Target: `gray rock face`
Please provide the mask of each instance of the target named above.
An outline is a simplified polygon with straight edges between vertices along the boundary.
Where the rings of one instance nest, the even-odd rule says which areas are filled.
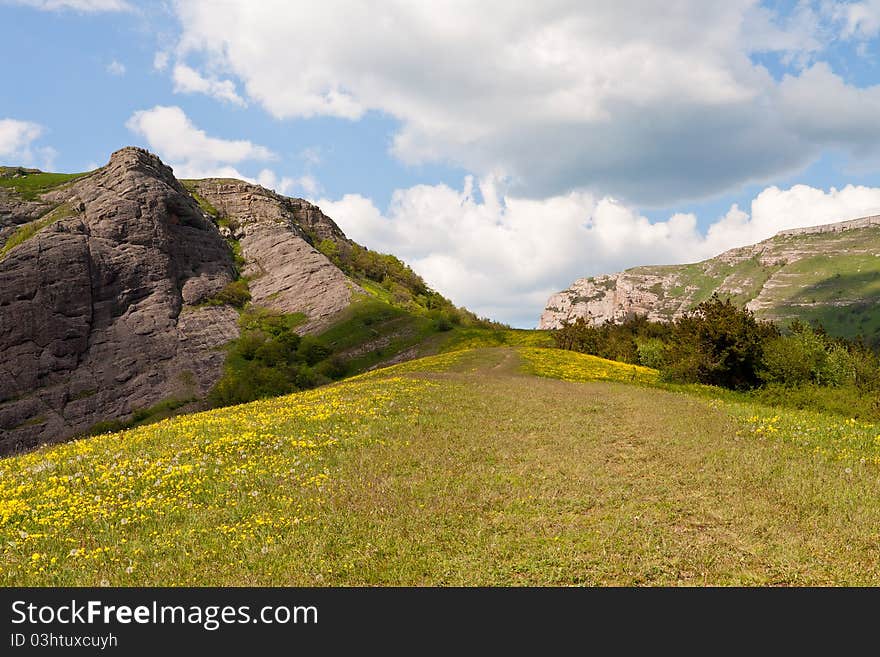
[[[232,233],[240,242],[242,254],[247,264],[242,273],[250,279],[249,285],[254,303],[286,313],[304,313],[309,319],[296,330],[304,333],[317,331],[329,325],[335,316],[350,305],[352,292],[364,292],[306,240],[306,230],[317,238],[349,242],[338,226],[317,207],[304,200],[284,197],[259,186],[236,180],[208,179],[194,182],[196,193],[203,197],[230,221]]]
[[[195,191],[208,201],[226,217],[234,218],[241,223],[275,223],[284,225],[301,237],[305,237],[305,231],[309,231],[320,240],[327,239],[350,242],[332,219],[321,212],[320,208],[302,199],[285,197],[263,187],[234,179],[204,179],[193,181]]]
[[[8,225],[31,222],[42,208],[63,204],[59,219],[6,253],[0,260],[0,454],[64,439],[87,429],[100,420],[122,417],[170,397],[186,398],[203,396],[220,375],[224,354],[216,348],[238,335],[237,313],[229,307],[195,307],[200,301],[224,288],[235,277],[232,253],[217,229],[160,159],[140,149],[126,148],[112,154],[109,164],[91,175],[44,195],[42,204],[16,204],[0,198],[2,222]]]
[[[36,233],[0,256],[0,455],[84,433],[100,421],[124,418],[165,400],[201,400],[221,376],[226,353],[221,347],[239,336],[238,313],[231,307],[202,304],[236,278],[236,266],[229,240],[238,240],[253,303],[287,313],[304,313],[308,319],[297,328],[302,333],[322,330],[350,304],[353,292],[364,292],[312,245],[328,239],[344,246],[353,245],[334,222],[306,200],[283,197],[259,186],[236,180],[211,179],[191,182],[195,193],[218,209],[222,222],[208,215],[159,158],[139,148],[125,148],[114,153],[105,167],[59,186],[31,201],[0,186],[0,248],[17,229],[30,223]]]
[[[39,201],[30,201],[22,199],[10,190],[0,187],[0,243],[4,242],[20,225],[37,219],[51,209],[52,205]]]

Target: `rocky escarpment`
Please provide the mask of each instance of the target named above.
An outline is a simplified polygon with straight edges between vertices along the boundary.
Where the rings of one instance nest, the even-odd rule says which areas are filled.
[[[225,179],[177,181],[171,169],[144,149],[126,147],[113,154],[105,167],[84,174],[53,174],[0,166],[0,455],[88,432],[105,420],[134,421],[176,408],[196,409],[223,374],[228,344],[240,335],[240,310],[248,295],[253,306],[304,317],[294,330],[316,333],[345,318],[354,294],[366,292],[320,251],[365,254],[318,207],[304,200],[288,198],[247,182]]]
[[[225,356],[216,348],[237,335],[237,313],[229,307],[199,307],[199,303],[231,282],[235,275],[232,253],[223,237],[165,165],[145,150],[126,148],[112,154],[109,164],[88,176],[40,196],[39,205],[54,208],[38,217],[22,213],[21,205],[4,204],[7,220],[11,224],[41,223],[34,235],[6,252],[0,260],[0,451],[5,452],[61,439],[87,429],[99,420],[121,417],[170,397],[181,398],[200,397],[218,377]]]
[[[551,329],[582,316],[595,325],[608,321],[621,321],[630,316],[643,315],[654,321],[669,321],[681,316],[716,292],[754,311],[760,317],[785,323],[794,319],[821,321],[832,333],[847,336],[862,335],[869,338],[880,334],[880,217],[871,217],[814,227],[787,230],[757,244],[731,250],[709,260],[687,265],[639,267],[622,272],[579,279],[567,289],[550,297],[539,323],[539,328]]]
[[[313,332],[328,326],[337,315],[351,303],[352,292],[364,292],[310,243],[326,239],[341,242],[349,242],[338,226],[317,207],[304,200],[284,197],[262,187],[238,180],[220,179],[186,181],[193,191],[215,209],[224,232],[239,242],[246,265],[241,273],[248,278],[253,303],[286,313],[303,312],[309,319],[297,328],[301,332]]]

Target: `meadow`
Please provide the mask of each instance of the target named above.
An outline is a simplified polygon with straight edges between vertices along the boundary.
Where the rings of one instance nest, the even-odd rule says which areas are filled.
[[[499,346],[456,350],[374,371],[319,389],[171,419],[121,432],[105,434],[0,460],[0,584],[7,585],[739,585],[880,584],[880,426],[832,415],[762,406],[710,388],[661,384],[652,370],[567,351],[529,346]]]

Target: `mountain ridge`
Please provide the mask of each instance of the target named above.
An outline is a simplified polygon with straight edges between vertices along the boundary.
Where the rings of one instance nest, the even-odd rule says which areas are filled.
[[[638,313],[656,321],[670,321],[682,316],[715,293],[725,296],[755,312],[758,317],[786,324],[796,319],[821,322],[831,333],[847,337],[863,336],[874,340],[880,331],[880,314],[875,310],[880,297],[880,216],[871,216],[816,226],[783,230],[761,242],[728,250],[704,261],[681,265],[639,266],[620,272],[577,279],[570,287],[550,297],[539,321],[539,329],[557,328],[567,321],[582,317],[597,325],[607,321],[616,322]]]

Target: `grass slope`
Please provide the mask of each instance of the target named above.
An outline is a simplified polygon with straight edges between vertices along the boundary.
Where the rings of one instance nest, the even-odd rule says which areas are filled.
[[[637,267],[626,271],[631,274],[675,275],[677,282],[661,299],[660,308],[678,308],[677,304],[668,302],[677,299],[687,299],[686,308],[692,309],[716,291],[742,305],[757,298],[761,304],[756,313],[759,317],[787,324],[795,318],[822,323],[832,334],[847,337],[863,336],[869,338],[880,336],[880,249],[880,228],[871,227],[838,232],[774,237],[764,243],[762,261],[755,257],[731,264],[718,258],[687,265]]]
[[[632,385],[633,367],[569,352],[525,347],[455,351],[369,373],[326,388],[178,418],[116,434],[104,435],[0,460],[0,582],[7,585],[106,584],[348,585],[353,584],[878,584],[880,428],[802,411],[782,411],[654,387],[651,370],[637,370],[638,385]]]
[[[10,189],[26,200],[36,200],[43,194],[65,183],[71,182],[92,172],[76,173],[56,173],[32,172],[28,170],[12,167],[0,167],[0,187]]]

